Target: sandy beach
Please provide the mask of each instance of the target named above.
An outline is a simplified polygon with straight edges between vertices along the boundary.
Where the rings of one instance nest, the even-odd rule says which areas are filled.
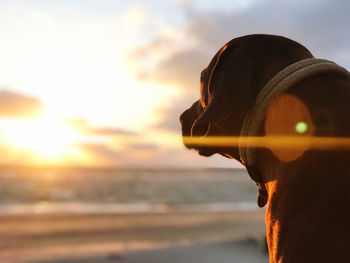
[[[102,263],[117,262],[135,263],[140,262],[213,262],[217,263],[226,262],[268,262],[268,258],[264,251],[263,240],[265,231],[264,222],[264,210],[212,213],[205,212],[197,213],[184,212],[118,214],[41,214],[19,215],[0,215],[0,262],[21,263],[25,262],[68,263],[87,263],[98,262]]]

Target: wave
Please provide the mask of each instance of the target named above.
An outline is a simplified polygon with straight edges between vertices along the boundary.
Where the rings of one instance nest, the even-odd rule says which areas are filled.
[[[0,205],[0,215],[19,215],[42,214],[98,214],[119,213],[123,214],[140,213],[170,213],[172,212],[181,213],[222,212],[249,211],[256,210],[258,209],[256,202],[217,203],[193,204],[168,204],[164,203],[156,204],[141,203],[121,204],[112,204],[90,203],[73,202],[55,203],[45,201],[33,204]]]

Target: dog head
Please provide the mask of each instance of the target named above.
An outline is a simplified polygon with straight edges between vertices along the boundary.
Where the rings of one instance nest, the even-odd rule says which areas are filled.
[[[213,58],[207,67],[202,71],[200,80],[201,86],[201,98],[180,116],[180,121],[182,125],[182,132],[183,136],[199,137],[216,136],[239,136],[241,131],[242,125],[245,117],[255,104],[255,100],[259,92],[270,78],[285,67],[300,60],[312,57],[312,55],[305,47],[294,41],[280,36],[264,35],[251,35],[238,38],[232,40],[222,47]],[[209,156],[215,153],[218,153],[229,158],[233,158],[240,161],[238,147],[210,146],[200,146],[185,142],[186,147],[196,149],[202,156]]]

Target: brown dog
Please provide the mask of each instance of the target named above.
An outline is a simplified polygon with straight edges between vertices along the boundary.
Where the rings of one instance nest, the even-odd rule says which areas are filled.
[[[337,149],[299,147],[295,149],[286,149],[281,146],[261,147],[256,149],[256,165],[248,171],[259,187],[259,207],[267,204],[266,223],[270,262],[348,262],[350,247],[350,149],[340,144]],[[182,126],[183,136],[189,137],[232,136],[240,136],[243,123],[248,114],[252,111],[259,93],[270,79],[284,68],[299,61],[314,57],[305,47],[294,41],[280,36],[264,35],[250,35],[232,40],[219,50],[210,63],[201,73],[201,98],[180,116]],[[305,79],[294,85],[270,105],[258,136],[281,135],[298,135],[297,125],[301,123],[303,136],[338,138],[346,138],[350,136],[350,78],[331,72],[325,72]],[[185,146],[198,150],[200,155],[209,156],[216,153],[241,161],[238,147],[192,144],[185,141]]]

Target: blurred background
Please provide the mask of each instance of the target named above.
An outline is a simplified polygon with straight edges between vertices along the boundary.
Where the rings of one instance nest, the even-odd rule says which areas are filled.
[[[280,35],[293,39],[306,46],[315,57],[329,59],[348,69],[350,68],[350,1],[316,0],[297,1],[257,0],[132,0],[126,1],[100,0],[0,0],[0,262],[165,262],[268,262],[268,257],[264,252],[264,210],[256,210],[256,188],[238,162],[215,156],[208,158],[200,157],[196,152],[187,150],[182,144],[179,115],[199,97],[199,74],[220,47],[233,38],[249,34],[259,33]]]

